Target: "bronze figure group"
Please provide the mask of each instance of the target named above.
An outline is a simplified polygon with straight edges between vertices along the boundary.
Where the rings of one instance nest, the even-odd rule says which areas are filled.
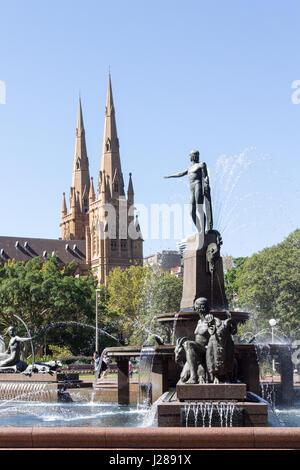
[[[210,313],[208,302],[206,298],[197,298],[194,307],[200,317],[195,330],[195,339],[193,340],[187,337],[177,339],[175,350],[175,361],[183,366],[181,374],[181,381],[189,384],[218,383],[231,383],[236,381],[236,363],[234,357],[234,344],[232,339],[232,335],[236,334],[237,327],[235,321],[230,318],[225,320],[221,320]]]

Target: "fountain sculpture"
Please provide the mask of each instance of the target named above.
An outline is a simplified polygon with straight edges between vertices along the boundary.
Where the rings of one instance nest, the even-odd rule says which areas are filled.
[[[262,394],[259,379],[259,371],[256,350],[253,344],[239,344],[232,339],[237,332],[239,323],[247,321],[250,313],[239,311],[229,311],[225,291],[222,259],[220,252],[222,241],[221,235],[213,226],[213,215],[208,174],[206,164],[199,160],[199,152],[194,150],[190,153],[191,165],[187,170],[165,178],[189,176],[190,184],[190,212],[198,232],[187,238],[183,259],[184,270],[183,289],[180,312],[164,313],[156,316],[156,320],[162,326],[168,329],[175,344],[158,344],[148,352],[151,363],[151,394],[153,403],[165,393],[163,398],[157,406],[158,414],[158,426],[221,425],[250,426],[268,426],[268,405],[258,397]],[[131,356],[140,356],[141,350],[132,346],[119,348],[107,348],[108,355],[116,358],[118,366],[118,402],[124,404],[129,403],[128,361]],[[289,354],[281,354],[282,367],[287,373],[286,379],[282,386],[282,395],[288,401],[292,399],[293,387],[293,379],[291,375],[291,362]],[[143,358],[147,353],[147,348],[143,348]]]
[[[70,387],[75,384],[79,384],[79,374],[65,374],[58,371],[62,365],[59,361],[40,362],[36,362],[35,358],[33,341],[28,328],[24,321],[19,316],[14,315],[23,325],[27,331],[28,337],[21,337],[16,334],[15,327],[11,326],[7,328],[4,337],[0,336],[0,400],[10,398],[19,398],[23,400],[41,400],[54,401],[65,400],[67,394],[65,393],[66,383]],[[30,342],[32,351],[32,364],[28,365],[25,361],[21,360],[21,355],[24,342]],[[10,338],[7,348],[5,346],[5,342],[4,338],[8,334]]]
[[[141,408],[152,403],[157,414],[158,426],[268,426],[268,403],[259,397],[266,395],[267,385],[261,388],[259,377],[258,352],[257,345],[250,343],[238,343],[233,337],[237,334],[239,324],[250,318],[247,312],[229,311],[225,292],[222,257],[220,253],[222,242],[221,234],[213,226],[213,215],[208,173],[205,162],[199,162],[199,151],[192,151],[190,157],[192,164],[187,170],[169,177],[189,176],[191,216],[198,232],[187,238],[183,257],[184,271],[183,288],[180,311],[160,314],[154,318],[163,329],[168,329],[168,337],[172,337],[172,344],[165,344],[160,336],[149,333],[148,338],[154,335],[156,346],[146,345],[142,348],[133,346],[111,347],[105,350],[111,358],[116,358],[118,373],[117,402],[123,405],[137,403]],[[65,393],[65,389],[80,386],[78,374],[65,374],[58,371],[59,363],[35,363],[33,342],[29,331],[23,320],[16,316],[23,324],[28,334],[26,338],[17,336],[14,327],[10,327],[7,332],[11,337],[6,350],[4,339],[0,337],[0,399],[20,399],[56,402],[73,398]],[[293,401],[293,371],[290,348],[283,344],[272,344],[267,347],[271,355],[276,356],[281,367],[280,397],[288,404]],[[135,397],[130,387],[128,363],[132,357],[140,357],[140,375],[138,392]],[[20,360],[22,343],[29,341],[32,348],[32,364],[28,366]],[[97,399],[97,370],[92,401]],[[107,389],[107,401],[112,402],[112,393]]]

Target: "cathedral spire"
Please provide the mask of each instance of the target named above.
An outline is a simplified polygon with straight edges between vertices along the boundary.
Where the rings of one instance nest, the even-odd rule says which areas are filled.
[[[119,143],[116,124],[115,113],[112,90],[111,77],[109,73],[108,87],[106,103],[105,114],[104,134],[103,137],[102,148],[101,171],[105,171],[107,176],[109,176],[110,189],[110,193],[116,197],[120,195],[124,196],[124,185],[119,152]]]
[[[88,195],[90,186],[89,165],[86,146],[85,133],[82,110],[81,99],[79,98],[78,116],[77,123],[76,134],[75,149],[73,165],[72,185],[75,189],[75,194],[78,195],[80,208],[81,212],[86,212],[88,209]]]

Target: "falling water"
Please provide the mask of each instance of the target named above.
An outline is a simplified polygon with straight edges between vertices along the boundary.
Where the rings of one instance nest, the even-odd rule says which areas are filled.
[[[267,401],[270,405],[273,411],[276,409],[276,399],[275,388],[274,383],[262,383],[261,381],[260,385],[261,391],[261,395],[263,399]]]
[[[203,427],[210,427],[214,426],[221,427],[233,427],[233,417],[238,414],[239,411],[236,407],[236,403],[228,401],[224,402],[198,401],[196,402],[186,402],[183,409],[184,413],[186,427],[198,427],[199,425]]]
[[[185,427],[188,427],[188,421],[189,415],[191,408],[191,403],[189,402],[185,402],[184,407],[185,424]]]
[[[147,345],[152,337],[155,337],[155,333],[153,333],[152,327],[153,329],[153,324],[155,321],[157,317],[155,316],[151,319],[150,323],[149,328],[144,328],[144,329],[148,334],[147,338],[145,342],[145,345]]]
[[[144,345],[141,350],[139,363],[138,382],[138,388],[137,407],[149,407],[151,403],[152,397],[152,385],[151,381],[152,375],[152,368],[155,350],[155,346],[150,346]]]
[[[54,398],[54,392],[57,393],[57,388],[56,384],[51,386],[51,384],[43,383],[13,382],[7,383],[0,383],[0,408],[7,405],[8,402],[20,400],[39,401],[48,401],[51,397]],[[6,400],[3,403],[2,400]]]
[[[179,311],[175,313],[173,321],[172,336],[172,344],[175,344],[175,339],[177,323],[178,317],[180,313],[180,311]]]
[[[194,415],[195,427],[197,427],[198,421],[199,408],[199,404],[198,403],[194,403],[192,406],[193,413]]]
[[[150,427],[154,426],[155,422],[156,422],[158,409],[158,405],[163,402],[165,398],[168,394],[170,392],[166,392],[158,398],[152,405],[148,412],[146,414],[144,418],[142,423],[142,427]]]

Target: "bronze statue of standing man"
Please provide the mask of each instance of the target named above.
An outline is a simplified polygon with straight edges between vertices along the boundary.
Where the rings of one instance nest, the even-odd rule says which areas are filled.
[[[192,219],[198,231],[204,233],[206,227],[207,231],[212,230],[213,226],[213,222],[211,198],[210,192],[209,179],[207,169],[205,162],[199,161],[199,151],[193,149],[190,153],[191,166],[184,171],[173,175],[167,176],[164,178],[172,178],[181,177],[187,175],[189,176],[190,184],[190,211]],[[203,208],[204,198],[205,201],[206,217]],[[200,217],[200,222],[197,216],[197,210]]]

